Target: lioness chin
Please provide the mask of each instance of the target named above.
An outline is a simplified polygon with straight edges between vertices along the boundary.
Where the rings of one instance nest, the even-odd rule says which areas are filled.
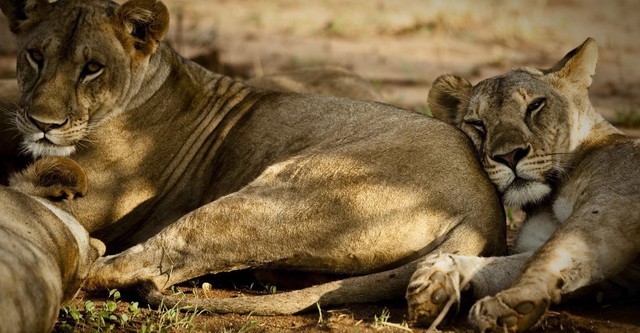
[[[444,308],[445,300],[459,300],[455,290],[471,289],[474,297],[479,300],[471,309],[469,316],[471,322],[481,331],[513,332],[526,330],[538,322],[549,306],[580,288],[610,279],[636,290],[639,281],[637,257],[640,245],[640,140],[627,137],[602,118],[590,104],[588,92],[596,67],[597,47],[593,39],[588,39],[549,70],[521,68],[485,80],[474,86],[464,79],[451,75],[443,75],[435,81],[429,96],[429,104],[435,116],[459,127],[474,143],[486,170],[507,205],[522,206],[529,216],[519,233],[514,256],[488,258],[446,254],[430,257],[422,263],[412,279],[407,292],[411,318],[428,325]]]
[[[11,187],[0,186],[0,203],[2,213],[0,217],[0,306],[0,332],[46,333],[51,331],[58,315],[60,304],[74,297],[89,272],[89,268],[96,258],[104,253],[104,246],[100,241],[90,238],[88,233],[67,210],[69,199],[86,194],[87,184],[85,175],[76,163],[67,159],[56,157],[50,157],[38,161],[22,172],[13,176],[11,180]]]
[[[56,2],[0,0],[0,8],[7,15],[19,45],[17,70],[22,96],[15,123],[23,135],[22,145],[34,155],[68,155],[84,167],[92,184],[92,191],[72,203],[75,214],[92,234],[104,240],[111,255],[98,259],[85,287],[90,290],[135,288],[153,303],[163,301],[156,291],[198,276],[252,267],[348,275],[366,275],[284,296],[282,303],[260,298],[196,300],[215,312],[291,313],[314,307],[397,298],[403,295],[417,259],[434,252],[498,256],[506,251],[504,215],[497,194],[478,161],[469,140],[452,126],[412,112],[376,102],[261,90],[210,72],[180,56],[162,40],[168,28],[169,14],[163,3],[151,0],[131,0],[121,5],[105,0],[60,0]]]

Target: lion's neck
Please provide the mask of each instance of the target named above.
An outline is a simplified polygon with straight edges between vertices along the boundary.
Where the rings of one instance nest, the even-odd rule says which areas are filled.
[[[156,55],[151,60],[139,94],[133,99],[124,112],[109,120],[95,130],[94,136],[95,144],[79,149],[76,156],[81,159],[93,182],[91,187],[100,189],[91,193],[107,193],[110,200],[90,195],[86,196],[99,206],[94,216],[82,216],[82,221],[93,221],[90,230],[99,230],[113,223],[120,223],[120,232],[124,233],[140,219],[148,220],[148,228],[160,228],[173,219],[195,208],[209,188],[220,148],[229,132],[260,98],[261,94],[230,78],[209,72],[203,68],[182,58],[167,46],[161,44]],[[121,236],[109,230],[106,240]],[[184,182],[195,178],[201,180],[197,182]],[[100,203],[106,201],[110,202],[112,207]]]
[[[149,60],[149,64],[144,76],[131,99],[127,106],[127,111],[138,108],[147,102],[161,89],[162,89],[173,70],[173,66],[167,66],[166,64],[173,56],[172,54],[165,45],[161,43],[158,50]]]

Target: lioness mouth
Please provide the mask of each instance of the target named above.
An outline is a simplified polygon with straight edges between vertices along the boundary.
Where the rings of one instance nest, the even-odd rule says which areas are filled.
[[[42,138],[36,141],[36,143],[41,144],[56,146],[58,146],[55,144],[47,138],[45,137]]]
[[[516,177],[513,181],[509,187],[512,189],[519,189],[525,187],[529,184],[530,181],[526,179],[520,177]]]

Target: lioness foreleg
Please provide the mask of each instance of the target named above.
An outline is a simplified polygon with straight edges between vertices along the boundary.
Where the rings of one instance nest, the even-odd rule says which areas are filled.
[[[409,307],[409,318],[418,325],[425,326],[431,325],[443,311],[449,311],[446,307],[448,302],[460,303],[460,292],[469,290],[475,300],[488,295],[492,295],[510,286],[521,270],[533,252],[527,252],[505,257],[490,257],[464,256],[452,254],[435,254],[428,256],[420,263],[409,284],[406,295]]]
[[[469,315],[470,320],[480,331],[521,332],[536,324],[543,316],[551,303],[559,303],[561,297],[582,287],[603,281],[616,275],[629,265],[629,260],[620,258],[634,258],[636,249],[631,238],[635,235],[625,234],[621,228],[616,228],[612,225],[602,225],[604,220],[600,214],[593,214],[590,208],[588,212],[574,213],[554,235],[551,239],[536,252],[512,287],[493,296],[489,296],[477,302],[472,308]],[[611,213],[607,223],[626,223],[616,215],[620,213]],[[619,242],[600,242],[606,233],[605,239],[617,239]]]

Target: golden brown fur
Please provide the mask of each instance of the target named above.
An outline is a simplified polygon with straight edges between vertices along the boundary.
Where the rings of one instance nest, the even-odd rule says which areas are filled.
[[[99,259],[85,287],[91,290],[145,285],[150,298],[156,290],[202,275],[252,267],[361,276],[396,268],[392,273],[381,273],[301,291],[284,302],[230,300],[231,304],[206,304],[213,311],[276,313],[300,311],[317,302],[326,305],[402,297],[417,259],[433,251],[479,255],[502,254],[506,250],[502,207],[467,138],[450,125],[412,112],[376,102],[261,90],[210,72],[184,59],[159,39],[168,30],[166,8],[158,1],[132,0],[121,6],[104,0],[43,2],[32,9],[20,8],[20,1],[2,0],[0,6],[5,13],[22,12],[22,16],[9,15],[14,24],[19,47],[18,77],[24,93],[16,122],[23,135],[23,146],[34,155],[69,155],[85,169],[91,182],[91,192],[71,203],[79,220],[96,236],[106,241],[110,256]],[[375,281],[384,281],[373,293],[370,286]]]
[[[636,259],[640,248],[640,140],[627,137],[602,118],[589,102],[588,90],[595,72],[598,53],[594,39],[588,39],[549,70],[521,68],[485,80],[473,86],[464,79],[451,75],[442,76],[436,80],[429,96],[429,103],[435,116],[459,127],[475,144],[485,169],[508,205],[523,206],[528,216],[518,236],[514,256],[496,258],[448,255],[434,256],[422,263],[413,278],[407,295],[412,318],[424,324],[430,324],[439,312],[446,311],[443,300],[459,300],[454,290],[471,288],[474,298],[482,298],[471,309],[469,318],[479,331],[513,332],[525,330],[539,322],[551,303],[556,303],[580,288],[611,278],[634,291],[640,278]]]
[[[0,219],[0,283],[2,297],[0,297],[0,332],[19,332],[30,333],[51,331],[56,320],[61,303],[70,300],[76,293],[89,272],[90,266],[95,259],[104,252],[104,245],[98,241],[90,238],[87,232],[64,208],[68,207],[64,198],[60,197],[60,191],[70,194],[69,199],[86,193],[86,176],[75,162],[64,158],[49,157],[37,162],[23,172],[12,177],[12,187],[0,187],[0,202],[2,213]],[[57,202],[48,201],[52,197],[56,198]]]

